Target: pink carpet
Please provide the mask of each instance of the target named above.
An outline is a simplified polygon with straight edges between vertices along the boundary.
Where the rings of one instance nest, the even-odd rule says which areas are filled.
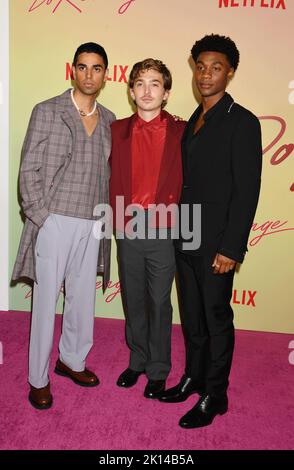
[[[194,405],[197,396],[191,397],[182,404],[163,404],[143,397],[146,378],[142,375],[134,388],[125,390],[114,385],[118,376],[127,365],[128,353],[124,338],[124,322],[119,320],[95,319],[95,342],[86,365],[98,374],[101,384],[97,388],[85,389],[53,373],[61,324],[61,316],[57,315],[55,337],[50,373],[54,403],[50,410],[38,411],[32,408],[27,399],[28,390],[27,379],[27,357],[30,314],[18,312],[2,313],[0,315],[0,351],[4,352],[0,360],[0,449],[41,449],[143,450],[254,449],[294,449],[294,366],[289,363],[289,342],[293,339],[293,335],[238,331],[236,335],[236,346],[229,392],[229,412],[223,416],[216,417],[212,425],[203,429],[187,430],[181,429],[177,424],[180,417]],[[172,343],[173,366],[168,382],[168,386],[175,384],[183,372],[184,349],[181,328],[174,325]]]

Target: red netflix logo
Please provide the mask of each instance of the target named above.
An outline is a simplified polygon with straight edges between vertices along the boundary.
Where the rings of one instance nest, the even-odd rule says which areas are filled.
[[[126,73],[129,67],[127,64],[126,66],[120,65],[114,65],[113,70],[110,71],[112,72],[108,74],[107,80],[117,82],[122,82],[127,83]]]
[[[127,83],[127,80],[126,73],[129,67],[128,65],[115,65],[111,68],[109,68],[109,71],[107,79],[109,81],[117,82],[122,83]],[[68,62],[66,64],[65,79],[68,80],[72,80],[75,78],[73,77],[72,64]]]
[[[232,303],[234,304],[238,304],[255,307],[256,306],[255,301],[254,299],[257,293],[257,291],[246,290],[242,290],[242,292],[241,293],[235,289],[233,290],[233,294]]]
[[[281,8],[285,10],[286,8],[286,0],[219,0],[219,8],[226,7],[254,7],[278,9]]]

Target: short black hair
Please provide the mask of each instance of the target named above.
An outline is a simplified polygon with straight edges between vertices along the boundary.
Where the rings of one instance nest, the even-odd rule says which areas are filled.
[[[73,61],[73,65],[76,66],[78,58],[79,55],[83,53],[94,53],[99,55],[102,57],[105,67],[106,70],[108,66],[108,58],[105,49],[100,45],[96,43],[90,42],[82,44],[81,44],[77,49],[75,53]]]
[[[239,59],[240,55],[235,43],[229,37],[223,36],[217,34],[205,35],[202,39],[195,42],[191,50],[191,52],[194,62],[196,62],[199,55],[203,52],[211,51],[223,53],[227,58],[231,66],[236,70],[239,63]]]

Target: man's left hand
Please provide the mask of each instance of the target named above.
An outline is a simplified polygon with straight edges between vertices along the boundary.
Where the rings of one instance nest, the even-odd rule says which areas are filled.
[[[214,259],[212,266],[214,269],[214,274],[221,274],[226,273],[234,269],[236,265],[236,261],[218,253],[217,253]]]

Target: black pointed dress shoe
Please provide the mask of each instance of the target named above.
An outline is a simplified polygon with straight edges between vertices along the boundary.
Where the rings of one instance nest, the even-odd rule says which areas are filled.
[[[159,398],[164,391],[165,389],[165,380],[151,380],[149,379],[144,391],[144,396],[147,398],[155,399]]]
[[[159,401],[167,403],[176,403],[185,401],[190,395],[197,393],[201,395],[204,392],[201,390],[196,385],[192,378],[185,375],[183,375],[180,382],[174,387],[167,390],[160,396]]]
[[[221,415],[227,412],[228,408],[228,400],[227,395],[215,396],[207,394],[201,396],[199,400],[193,408],[185,415],[180,419],[179,424],[181,427],[190,429],[193,428],[203,427],[208,425],[212,423],[214,418],[217,414]]]
[[[117,381],[117,385],[120,387],[124,387],[127,388],[131,387],[136,384],[137,381],[140,375],[144,373],[144,371],[136,371],[129,368],[127,368],[119,377]]]

